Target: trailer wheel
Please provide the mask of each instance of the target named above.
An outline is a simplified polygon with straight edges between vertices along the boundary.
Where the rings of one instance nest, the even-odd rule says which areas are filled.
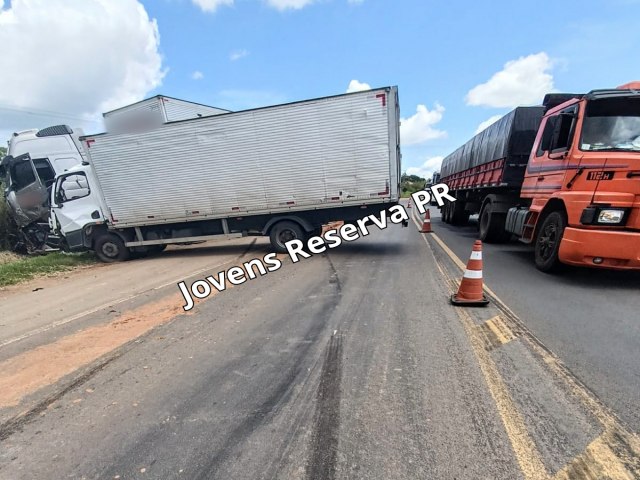
[[[94,250],[101,261],[108,263],[118,262],[127,260],[130,256],[130,252],[126,247],[122,239],[118,236],[112,233],[105,233],[97,238],[94,244]]]
[[[567,224],[566,215],[560,211],[552,211],[544,220],[536,235],[535,246],[535,263],[537,268],[541,271],[548,273],[557,270],[560,266],[558,255],[561,241]]]
[[[469,212],[465,210],[465,206],[464,203],[458,200],[457,202],[449,203],[451,212],[450,217],[450,222],[454,225],[460,226],[467,224],[470,216]]]
[[[479,223],[479,239],[488,243],[501,243],[507,241],[511,235],[505,229],[506,214],[494,212],[493,207],[491,202],[488,202],[482,210],[480,214]]]
[[[447,202],[444,206],[442,210],[442,221],[447,224],[451,223],[451,203]]]
[[[306,239],[306,234],[300,225],[294,222],[288,221],[282,221],[275,224],[270,231],[270,242],[272,246],[277,253],[285,253],[287,252],[285,244],[290,241],[296,239],[303,241]]]

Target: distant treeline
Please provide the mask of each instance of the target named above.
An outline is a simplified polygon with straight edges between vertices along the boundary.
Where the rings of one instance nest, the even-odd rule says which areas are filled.
[[[416,175],[408,175],[404,172],[401,177],[401,187],[402,197],[407,197],[416,192],[417,191],[424,189],[425,185],[427,181],[426,179]]]

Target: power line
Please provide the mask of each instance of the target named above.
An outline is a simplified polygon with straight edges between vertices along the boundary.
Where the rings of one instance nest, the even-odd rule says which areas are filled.
[[[28,109],[23,107],[11,106],[3,104],[0,104],[0,112],[7,111],[17,112],[28,115],[41,117],[60,118],[84,122],[86,123],[101,124],[101,121],[89,119],[88,118],[68,113],[36,109]]]

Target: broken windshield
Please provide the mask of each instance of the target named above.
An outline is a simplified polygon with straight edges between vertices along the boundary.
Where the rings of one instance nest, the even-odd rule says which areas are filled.
[[[640,98],[627,98],[616,98],[590,101],[587,105],[586,112],[582,130],[581,150],[592,151],[640,151]]]

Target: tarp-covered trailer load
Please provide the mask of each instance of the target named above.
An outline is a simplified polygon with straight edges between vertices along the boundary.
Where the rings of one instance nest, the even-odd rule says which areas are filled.
[[[441,170],[442,181],[455,190],[484,187],[521,187],[526,166],[536,135],[546,107],[536,106],[534,107],[519,107],[509,113],[474,137],[443,160]]]

